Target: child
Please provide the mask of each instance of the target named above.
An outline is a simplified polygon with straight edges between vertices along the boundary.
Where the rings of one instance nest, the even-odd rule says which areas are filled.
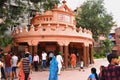
[[[99,80],[98,76],[96,72],[96,68],[91,68],[91,73],[88,78],[88,80]]]
[[[84,62],[82,58],[80,62],[80,72],[82,70],[84,66]],[[84,70],[83,69],[83,71],[84,71]]]

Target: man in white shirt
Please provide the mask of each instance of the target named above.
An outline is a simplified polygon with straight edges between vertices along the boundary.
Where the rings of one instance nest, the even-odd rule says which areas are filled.
[[[11,53],[13,54],[12,59],[12,73],[14,78],[17,78],[16,67],[17,69],[18,57],[14,54],[16,53]]]
[[[56,57],[56,59],[58,63],[58,74],[59,76],[62,68],[62,64],[63,60],[61,55],[62,53],[60,51]]]
[[[35,70],[35,71],[39,71],[38,70],[39,58],[40,57],[36,54],[38,53],[35,53],[33,59]]]
[[[42,51],[42,68],[46,68],[46,64],[47,54],[45,51]]]

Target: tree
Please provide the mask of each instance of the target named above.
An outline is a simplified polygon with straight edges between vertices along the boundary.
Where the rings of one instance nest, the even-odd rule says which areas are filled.
[[[16,4],[11,3],[11,0],[1,0],[2,4],[0,4],[0,13],[3,19],[5,18],[5,19],[4,23],[0,24],[0,47],[5,47],[10,44],[12,44],[12,41],[10,40],[12,40],[10,36],[10,35],[5,34],[6,31],[19,24],[20,24],[19,19],[24,16],[23,15],[22,13],[26,11],[24,10],[28,9],[26,8],[26,4],[24,3],[20,0],[15,0],[14,3]]]
[[[50,10],[53,9],[54,5],[56,4],[57,5],[61,2],[59,0],[30,0],[32,3],[34,3],[35,7],[37,8],[40,9],[40,8],[43,8],[46,11],[46,10]],[[39,5],[39,6],[38,6]],[[39,8],[38,8],[39,7]],[[39,11],[39,10],[38,11]]]
[[[57,5],[61,2],[58,0],[47,0],[47,2],[45,2],[43,6],[45,10],[49,10],[54,9],[52,8],[56,5],[55,4]]]
[[[101,40],[101,45],[100,45],[104,52],[104,53],[108,53],[109,52],[110,54],[113,47],[113,45],[112,41],[111,41],[107,39],[102,41]]]
[[[91,30],[92,34],[93,32],[93,37],[95,41],[97,41],[99,36],[101,35],[105,36],[109,36],[108,35],[110,32],[111,28],[114,24],[112,15],[107,13],[106,8],[105,10],[103,0],[87,0],[87,2],[84,2],[82,6],[80,7],[81,9],[82,10],[78,11],[78,15],[76,17],[77,25],[78,29],[80,27],[85,28]]]
[[[0,7],[2,7],[7,0],[0,0]]]
[[[5,18],[5,20],[3,24],[0,24],[0,43],[1,47],[3,45],[4,47],[8,45],[5,44],[10,44],[9,42],[11,42],[11,38],[10,36],[5,34],[6,31],[11,28],[12,29],[14,27],[21,25],[21,23],[27,22],[25,21],[28,20],[28,26],[29,24],[29,17],[30,17],[34,14],[31,14],[34,8],[35,11],[43,12],[39,10],[41,10],[41,9],[45,10],[49,10],[52,9],[55,4],[57,4],[58,6],[59,0],[29,0],[25,1],[21,0],[0,0],[0,19],[2,15],[2,18]],[[9,38],[7,41],[6,38]],[[32,5],[29,3],[33,3]],[[3,41],[6,40],[7,42]]]
[[[0,40],[0,47],[6,47],[10,44],[12,44],[12,38],[11,40],[10,36],[6,36],[6,35],[1,39]]]

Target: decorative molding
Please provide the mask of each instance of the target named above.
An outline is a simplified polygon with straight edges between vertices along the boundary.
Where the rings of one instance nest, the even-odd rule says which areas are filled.
[[[58,44],[59,46],[63,46],[63,42],[60,42],[59,40]]]

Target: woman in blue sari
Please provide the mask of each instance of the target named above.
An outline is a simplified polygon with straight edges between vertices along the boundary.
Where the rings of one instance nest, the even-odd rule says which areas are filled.
[[[55,55],[50,62],[50,66],[49,70],[50,72],[49,76],[49,80],[58,80],[58,63],[55,57]]]

